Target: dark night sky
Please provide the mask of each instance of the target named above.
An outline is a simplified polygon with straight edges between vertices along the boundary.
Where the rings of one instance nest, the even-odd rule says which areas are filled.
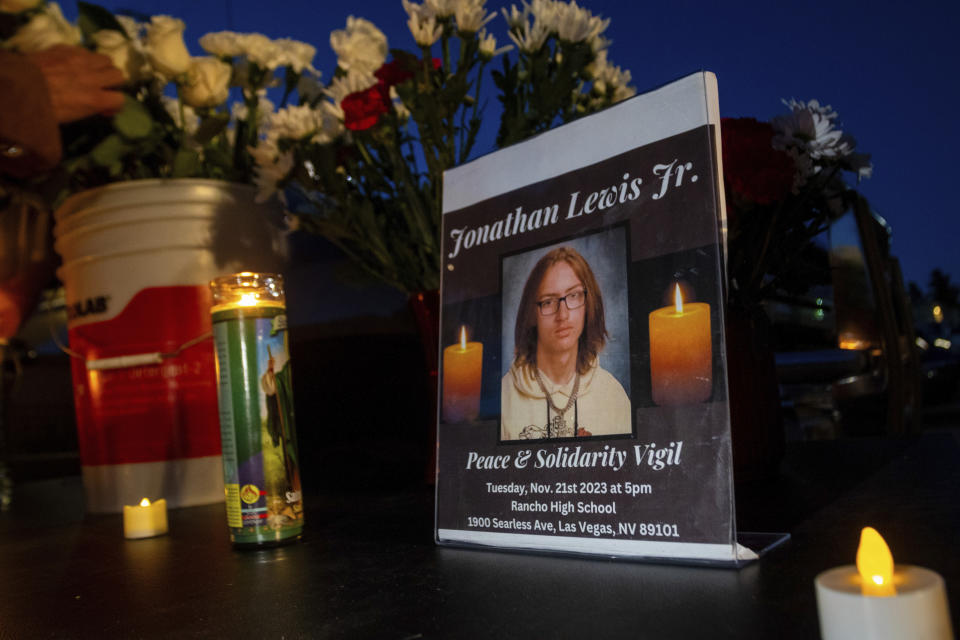
[[[960,88],[950,72],[960,60],[955,30],[960,22],[960,3],[922,1],[908,6],[901,2],[812,1],[787,4],[759,0],[701,3],[685,0],[640,3],[593,0],[581,4],[613,21],[606,35],[613,39],[609,59],[633,73],[633,83],[641,92],[702,68],[718,75],[722,116],[769,118],[784,111],[780,98],[815,99],[833,106],[840,115],[840,127],[857,138],[858,150],[873,154],[874,174],[860,188],[893,229],[893,253],[901,259],[905,280],[915,280],[925,288],[930,270],[938,266],[960,280],[960,253],[956,250],[960,221],[950,190],[955,186],[951,155],[960,145],[960,128],[952,114],[960,99]],[[269,2],[244,0],[111,0],[101,3],[114,10],[124,6],[147,14],[166,13],[187,21],[186,40],[193,54],[202,54],[196,39],[211,30],[257,31],[271,37],[292,37],[318,46],[315,64],[328,80],[336,62],[328,43],[330,30],[343,27],[349,14],[367,18],[383,29],[392,47],[414,48],[400,0],[356,0],[346,3],[299,0]],[[478,153],[490,152],[497,116],[491,112],[486,130],[490,135],[478,145]],[[500,16],[487,27],[505,41],[505,24]],[[75,6],[64,0],[65,14],[75,17]],[[489,0],[489,9],[504,6]],[[493,112],[497,101],[488,93]]]

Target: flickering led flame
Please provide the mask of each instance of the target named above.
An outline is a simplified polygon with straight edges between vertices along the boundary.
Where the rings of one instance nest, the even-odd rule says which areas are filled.
[[[683,313],[683,303],[681,291],[678,282],[675,286],[675,310],[677,314]]]
[[[148,498],[144,497],[139,504],[143,507],[147,507],[151,504]]]
[[[893,582],[894,564],[892,555],[886,543],[880,534],[871,527],[865,527],[862,531],[856,558],[856,565],[863,582],[863,591],[864,595],[885,596],[891,596],[896,594]]]
[[[256,306],[257,302],[257,294],[251,293],[244,293],[241,297],[239,304],[242,306]]]
[[[467,347],[467,341],[466,337],[465,326],[461,326],[460,337],[460,348],[465,351]]]

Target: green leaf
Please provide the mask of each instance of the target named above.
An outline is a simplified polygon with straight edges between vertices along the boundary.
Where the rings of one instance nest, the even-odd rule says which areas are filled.
[[[177,178],[182,177],[190,177],[196,175],[200,167],[200,159],[198,153],[192,150],[186,149],[179,149],[174,157],[173,166],[173,177]]]
[[[223,131],[229,123],[230,119],[229,114],[223,113],[217,113],[210,116],[203,118],[196,132],[193,137],[199,144],[204,145]]]
[[[95,164],[105,167],[111,167],[118,163],[124,154],[128,150],[128,146],[121,136],[113,134],[107,137],[94,147],[90,154],[91,158]]]
[[[130,139],[137,139],[147,137],[151,132],[154,122],[145,106],[127,95],[122,109],[113,119],[114,125],[119,133]]]
[[[113,30],[118,31],[126,37],[126,32],[111,12],[101,6],[81,1],[78,4],[79,15],[78,16],[78,25],[82,32],[85,39],[89,40],[95,32],[102,30]]]

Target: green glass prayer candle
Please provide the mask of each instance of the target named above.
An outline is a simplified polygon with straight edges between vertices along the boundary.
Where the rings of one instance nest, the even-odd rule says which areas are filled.
[[[244,272],[215,279],[211,284],[213,297],[212,320],[216,355],[227,521],[232,542],[238,547],[264,547],[292,542],[301,538],[304,522],[302,496],[294,418],[286,308],[282,276],[274,274]]]

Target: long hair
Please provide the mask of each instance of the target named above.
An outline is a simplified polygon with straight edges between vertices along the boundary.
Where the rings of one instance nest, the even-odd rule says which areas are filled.
[[[537,294],[547,270],[557,262],[567,262],[583,285],[586,292],[584,327],[578,341],[577,371],[582,375],[586,373],[595,359],[605,346],[607,336],[602,295],[595,277],[589,265],[579,252],[569,246],[561,246],[544,255],[536,264],[526,280],[517,313],[515,328],[515,345],[514,358],[518,367],[527,367],[531,370],[537,366]]]

